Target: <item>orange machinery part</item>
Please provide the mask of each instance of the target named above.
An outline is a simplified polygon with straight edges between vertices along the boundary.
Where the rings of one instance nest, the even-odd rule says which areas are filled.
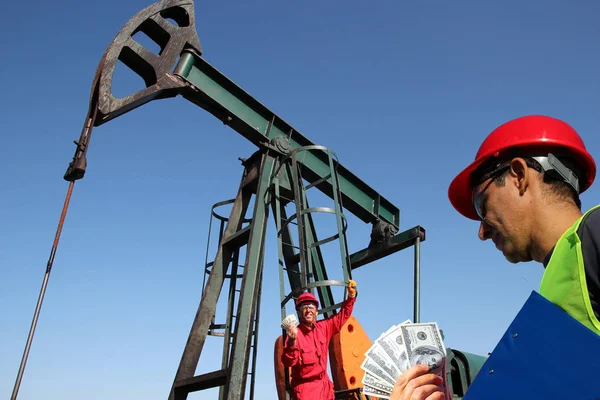
[[[355,317],[351,316],[338,334],[333,337],[330,343],[329,350],[329,356],[331,373],[331,377],[336,391],[359,388],[363,387],[362,380],[364,373],[360,366],[364,360],[366,351],[369,349],[372,343],[363,328]],[[282,335],[275,340],[274,353],[275,381],[279,400],[286,400],[285,375],[285,367],[281,361],[281,356],[283,349]]]

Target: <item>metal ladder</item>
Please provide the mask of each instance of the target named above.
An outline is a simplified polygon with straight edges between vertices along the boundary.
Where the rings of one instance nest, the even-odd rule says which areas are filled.
[[[255,363],[256,357],[261,284],[262,280],[264,241],[268,212],[266,205],[256,200],[252,219],[244,218],[252,198],[265,199],[275,158],[264,151],[258,151],[247,160],[242,160],[245,168],[238,192],[234,200],[227,201],[216,205],[233,204],[228,218],[220,217],[222,225],[219,236],[219,245],[214,261],[207,263],[205,271],[209,277],[203,284],[202,298],[188,337],[179,366],[169,396],[169,400],[185,400],[190,393],[220,386],[219,399],[240,400],[244,397],[250,359],[252,357],[250,398],[253,398]],[[207,335],[224,336],[222,364],[219,370],[195,376],[195,373]],[[229,279],[229,295],[226,324],[215,324],[215,313],[217,304],[225,279]],[[246,245],[246,259],[242,267],[243,273],[239,274],[239,250]],[[238,279],[241,278],[241,287],[237,288]],[[231,264],[231,273],[227,273]],[[249,224],[243,228],[244,222]],[[224,329],[222,333],[217,329]]]
[[[226,370],[231,352],[234,320],[237,315],[235,304],[238,295],[241,291],[238,287],[239,280],[243,279],[243,275],[238,272],[244,269],[244,265],[239,264],[240,252],[240,247],[235,247],[232,252],[232,256],[230,266],[230,271],[223,277],[229,281],[228,288],[228,294],[225,319],[225,323],[216,324],[216,315],[213,316],[208,335],[224,338],[221,368]],[[222,243],[225,228],[229,218],[218,213],[217,209],[234,203],[236,199],[231,199],[214,204],[211,211],[208,233],[205,264],[205,270],[202,288],[203,294],[206,286],[206,277],[210,275],[214,262],[208,260],[210,247],[210,241],[213,223],[215,219],[218,221],[218,243]],[[252,331],[252,337],[251,352],[252,358],[248,375],[250,382],[249,399],[254,400],[254,378],[256,370],[256,362],[260,313],[260,291],[257,298],[256,314],[254,320],[254,325]],[[219,400],[224,399],[224,388],[222,385],[219,390]],[[241,224],[251,223],[252,219],[244,218]]]
[[[282,320],[286,315],[286,304],[305,291],[313,293],[317,290],[322,308],[317,312],[327,317],[334,315],[342,303],[335,304],[331,286],[346,286],[348,279],[351,279],[351,268],[346,239],[347,222],[344,215],[337,171],[337,161],[335,153],[323,146],[312,145],[294,149],[279,164],[273,179],[273,208],[276,222],[278,242],[281,312]],[[321,246],[335,240],[339,240],[339,253],[343,275],[343,280],[329,280],[325,266]],[[329,167],[329,171],[322,171],[324,177],[308,185],[304,185],[301,172],[302,160],[307,154],[314,157],[321,157],[325,164]],[[327,182],[332,189],[331,196],[334,207],[310,207],[308,200],[307,191],[320,186]],[[321,240],[317,239],[316,229],[313,217],[313,213],[327,213],[335,216],[336,226],[336,233]],[[365,398],[358,390],[342,390],[335,395],[342,399],[352,395],[357,396],[352,398]],[[289,400],[289,387],[290,379],[287,368],[284,368],[287,396]],[[292,203],[296,211],[288,217],[285,206]],[[286,270],[290,284],[290,291],[286,294],[284,272]],[[297,229],[298,245],[293,244],[292,225]],[[285,332],[281,333],[285,338]]]

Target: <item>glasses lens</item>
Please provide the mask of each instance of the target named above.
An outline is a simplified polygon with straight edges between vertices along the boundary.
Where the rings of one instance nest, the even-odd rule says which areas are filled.
[[[481,192],[474,192],[473,199],[473,204],[477,214],[481,220],[485,220],[485,208],[482,200],[483,196],[482,195],[484,191],[479,191]]]
[[[486,213],[486,202],[485,193],[489,188],[492,184],[496,178],[503,174],[509,167],[505,165],[502,165],[488,174],[484,174],[484,179],[481,184],[489,179],[489,180],[479,191],[477,185],[473,190],[472,201],[477,214],[482,221],[485,219]]]

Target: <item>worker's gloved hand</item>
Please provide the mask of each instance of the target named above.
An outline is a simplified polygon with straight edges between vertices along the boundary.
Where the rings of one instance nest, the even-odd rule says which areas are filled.
[[[357,293],[356,286],[357,286],[355,281],[353,280],[349,280],[348,289],[347,287],[348,291],[350,297],[355,297]]]

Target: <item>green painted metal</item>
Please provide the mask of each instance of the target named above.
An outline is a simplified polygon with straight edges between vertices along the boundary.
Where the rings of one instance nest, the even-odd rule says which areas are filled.
[[[239,266],[240,248],[235,246],[232,250],[231,264],[229,273],[224,275],[225,281],[228,281],[228,294],[225,320],[223,324],[215,323],[217,315],[213,316],[213,321],[210,326],[208,334],[214,336],[222,336],[223,342],[221,369],[226,370],[228,367],[231,348],[231,339],[233,335],[233,324],[236,313],[237,300],[236,292],[238,280],[243,277],[243,266]],[[218,213],[218,208],[235,203],[235,199],[215,203],[211,209],[205,260],[205,271],[204,278],[211,273],[214,263],[208,260],[213,222],[216,218],[218,222],[218,227],[217,244],[220,245],[224,236],[226,225],[229,220],[227,216]],[[256,368],[256,357],[253,356],[249,374],[254,375]],[[219,386],[219,400],[225,400],[225,390],[224,386]],[[258,306],[255,321],[256,327],[258,324],[258,313],[260,309]],[[251,386],[250,393],[250,399],[253,399],[253,389]],[[242,219],[243,223],[251,222],[251,219]],[[204,294],[205,286],[205,278],[202,286]],[[257,340],[256,334],[252,339]],[[256,347],[252,348],[255,352]]]
[[[278,223],[278,239],[281,261],[283,249],[292,244],[283,240],[285,235],[291,237],[289,231],[290,225],[294,220],[297,225],[299,242],[297,255],[300,265],[300,285],[296,282],[290,282],[291,290],[290,295],[285,296],[281,285],[282,299],[282,316],[284,313],[283,308],[291,296],[299,294],[298,290],[317,290],[322,308],[321,313],[328,317],[334,315],[340,304],[336,304],[330,287],[341,283],[329,280],[321,249],[321,245],[337,239],[340,247],[341,265],[345,283],[349,278],[351,273],[346,240],[346,222],[343,211],[336,167],[339,165],[336,154],[323,146],[312,145],[305,147],[293,149],[283,157],[273,180],[276,206],[276,223]],[[299,160],[303,160],[313,152],[321,152],[327,155],[327,163],[329,170],[323,176],[320,181],[304,185],[300,170],[306,167]],[[329,182],[332,188],[333,207],[310,207],[308,200],[307,192],[323,182]],[[318,239],[312,214],[320,212],[332,214],[335,218],[337,233],[325,239]],[[282,220],[285,210],[282,205],[289,202],[296,206],[296,212],[292,217]],[[283,189],[288,197],[284,200],[281,193]],[[296,258],[294,254],[288,258]],[[280,182],[284,185],[282,189]]]
[[[193,380],[199,360],[216,308],[217,302],[223,286],[226,272],[232,259],[232,255],[236,250],[236,246],[228,246],[227,242],[236,236],[242,225],[252,194],[246,189],[247,183],[246,178],[253,175],[253,171],[256,171],[257,166],[250,163],[245,172],[245,177],[241,182],[228,219],[208,280],[202,294],[202,298],[192,325],[169,396],[169,400],[187,399],[187,393],[179,392],[178,387],[187,380]]]
[[[466,362],[469,368],[469,379],[471,383],[475,378],[481,369],[483,365],[486,361],[488,357],[483,356],[470,353],[462,351],[460,351],[465,357],[467,361]]]
[[[375,244],[354,253],[350,257],[351,268],[356,269],[370,263],[380,259],[401,250],[405,249],[414,245],[416,239],[420,238],[421,242],[425,240],[425,230],[420,226],[416,226],[403,232],[397,234],[390,239],[389,243],[385,243]]]
[[[229,375],[225,389],[227,400],[241,400],[245,399],[245,393],[251,340],[254,329],[254,321],[257,310],[258,300],[262,278],[265,237],[269,212],[268,193],[271,183],[271,177],[276,164],[276,158],[267,152],[262,158],[256,191],[255,204],[246,252],[245,270],[241,290],[235,328],[235,332],[229,366]]]
[[[303,251],[300,246],[294,246],[293,242],[291,217],[286,216],[285,204],[290,203],[291,197],[284,198],[281,193],[283,184],[284,188],[292,193],[296,191],[302,191],[301,185],[294,185],[293,191],[291,183],[293,181],[290,162],[287,162],[280,166],[279,172],[273,179],[274,192],[273,205],[275,212],[278,241],[280,273],[280,291],[282,303],[281,308],[282,318],[285,317],[285,299],[290,297],[285,292],[283,278],[283,266],[287,270],[291,293],[297,293],[301,290],[306,289],[308,280],[324,281],[328,280],[327,273],[319,246],[315,246],[318,242],[316,231],[312,217],[310,213],[302,214],[301,219],[305,222],[298,226],[298,232],[302,232],[302,239],[304,243],[304,257],[299,253]],[[333,295],[329,286],[318,286],[317,289],[320,300],[324,307],[330,307],[334,305]],[[302,258],[306,264],[310,264],[311,275],[306,273],[306,267],[302,268]],[[308,206],[307,196],[303,196],[302,204]],[[298,253],[294,253],[294,249],[298,249]],[[302,207],[298,211],[308,207]]]
[[[182,96],[203,108],[258,146],[277,137],[289,138],[291,149],[313,145],[313,143],[281,118],[243,90],[192,50],[184,51],[173,73],[189,83],[190,89],[182,91]],[[339,176],[339,187],[345,208],[365,222],[371,223],[381,219],[398,228],[400,224],[400,213],[398,208],[359,178],[341,165],[336,165]],[[326,153],[320,154],[316,152],[308,154],[303,162],[304,167],[303,176],[308,182],[314,182],[324,177],[330,170]],[[331,198],[335,194],[330,181],[316,186]]]
[[[446,370],[447,381],[454,395],[453,399],[462,399],[468,388],[474,380],[483,365],[487,359],[486,357],[465,352],[450,348],[447,348]]]
[[[309,258],[311,261],[312,268],[314,275],[314,281],[319,282],[327,281],[328,279],[327,271],[320,247],[315,245],[318,241],[315,225],[311,214],[306,214],[306,229],[305,231],[307,242],[310,246]],[[322,308],[327,309],[331,308],[336,304],[330,286],[325,285],[317,287],[318,293]],[[325,317],[333,316],[334,312],[332,311],[327,311],[323,313]]]

